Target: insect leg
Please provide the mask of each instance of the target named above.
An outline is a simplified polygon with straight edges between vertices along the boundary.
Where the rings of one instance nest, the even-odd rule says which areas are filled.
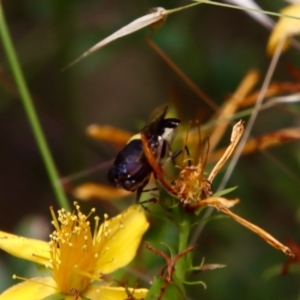
[[[172,162],[176,167],[176,163],[175,159],[184,151],[185,151],[188,157],[187,162],[188,160],[188,166],[191,166],[191,162],[190,153],[188,147],[185,145],[186,146],[182,147],[175,152],[173,154],[170,150],[170,156],[166,159],[165,163],[166,163],[170,160],[172,160]],[[169,145],[168,147],[170,147]],[[171,148],[170,149],[171,151]]]

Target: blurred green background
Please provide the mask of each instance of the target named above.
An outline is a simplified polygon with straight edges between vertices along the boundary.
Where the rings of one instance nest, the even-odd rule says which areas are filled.
[[[114,158],[116,152],[110,145],[89,140],[84,134],[86,127],[92,123],[112,125],[133,132],[139,129],[138,124],[146,120],[153,109],[161,104],[175,99],[183,121],[194,119],[200,114],[207,120],[214,112],[188,88],[145,43],[146,29],[116,41],[90,56],[64,72],[59,71],[94,44],[136,18],[147,13],[151,7],[161,6],[167,9],[179,7],[188,3],[184,1],[101,1],[88,0],[6,1],[3,5],[15,46],[49,144],[61,176],[67,176],[106,162]],[[266,45],[270,31],[241,11],[204,4],[170,16],[163,27],[154,34],[153,39],[178,66],[192,80],[219,105],[233,92],[249,70],[255,68],[264,76],[271,60],[266,54]],[[49,206],[57,204],[21,103],[10,82],[10,70],[2,47],[0,53],[1,72],[0,89],[0,164],[2,172],[0,182],[0,229],[46,240],[49,233]],[[204,257],[206,262],[226,264],[227,268],[203,273],[194,277],[204,281],[208,287],[206,291],[200,286],[188,287],[190,299],[299,299],[299,272],[295,272],[284,277],[277,275],[286,258],[282,253],[275,250],[255,235],[232,220],[223,218],[207,224],[197,243],[197,263]],[[293,142],[268,151],[268,155],[261,153],[241,157],[228,185],[239,187],[232,195],[241,199],[241,203],[234,210],[238,214],[267,230],[282,242],[288,237],[299,244],[299,196],[300,192],[299,171],[299,143]],[[276,107],[260,113],[252,132],[253,137],[286,127],[299,125],[299,104],[292,104],[284,107]],[[12,284],[11,275],[15,273],[29,277],[37,273],[34,266],[24,267],[23,263],[0,252],[0,292]],[[274,81],[296,81],[287,69],[288,63],[300,70],[299,52],[292,48],[280,58],[274,77]],[[158,248],[161,240],[176,246],[174,228],[155,220],[145,239]],[[89,212],[89,207],[95,206],[99,215],[106,211],[112,215],[133,202],[133,198],[113,203],[95,202],[82,204]],[[146,251],[143,246],[141,251],[143,259],[137,260],[133,266],[155,265],[148,275],[158,274],[164,263]],[[70,183],[75,185],[90,180],[106,183],[107,163],[96,173]],[[263,9],[277,11],[287,5],[284,1],[267,1],[256,1]],[[223,177],[220,173],[214,184],[215,188]],[[229,131],[222,144],[228,145]]]

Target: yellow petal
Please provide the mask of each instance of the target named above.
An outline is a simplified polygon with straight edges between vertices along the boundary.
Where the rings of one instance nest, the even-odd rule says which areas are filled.
[[[134,134],[111,126],[93,124],[89,126],[88,127],[86,131],[89,136],[97,140],[101,140],[123,145],[125,145],[132,136]]]
[[[30,281],[25,281],[15,285],[3,292],[0,296],[0,300],[22,300],[26,299],[35,300],[40,300],[53,294],[58,293],[56,288],[56,284],[52,277],[37,277],[35,278],[31,278]]]
[[[288,37],[289,37],[296,34],[300,32],[300,20],[285,17],[281,17],[280,19],[275,26],[273,30],[269,39],[267,47],[267,51],[269,55],[273,55],[278,44],[281,40],[282,38],[286,38],[286,40],[284,44],[284,49],[287,49],[289,42]],[[300,18],[300,4],[296,4],[286,7],[279,12],[285,15],[286,15],[298,17]]]
[[[5,251],[14,256],[40,264],[45,264],[50,258],[49,247],[48,243],[40,240],[32,239],[27,238],[15,235],[0,231],[0,249]]]
[[[128,288],[128,290],[131,294],[132,295],[128,295],[126,291],[123,287],[111,287],[95,285],[90,285],[83,294],[83,296],[87,297],[89,299],[113,300],[117,300],[132,299],[145,299],[146,296],[148,291],[147,289],[138,289]],[[128,297],[130,296],[134,296],[132,298]]]
[[[102,273],[106,274],[114,271],[115,270],[128,264],[135,256],[143,235],[145,233],[149,226],[144,213],[139,206],[132,206],[121,214],[113,218],[101,225],[99,232],[98,238],[101,238],[101,253],[99,253],[99,260],[97,264],[97,269],[100,269]]]
[[[92,183],[85,183],[83,184],[78,186],[74,189],[73,193],[76,198],[83,200],[100,199],[104,201],[110,201],[113,199],[119,199],[126,196],[131,195],[132,195],[132,192],[129,192],[123,189],[116,188],[108,186]]]

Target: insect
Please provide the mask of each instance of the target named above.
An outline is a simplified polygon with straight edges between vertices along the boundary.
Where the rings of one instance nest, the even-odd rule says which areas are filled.
[[[108,174],[108,180],[117,187],[120,187],[132,192],[137,191],[136,201],[138,201],[144,188],[149,183],[150,176],[153,171],[144,152],[140,134],[146,136],[151,151],[153,156],[159,165],[162,165],[168,150],[175,137],[177,128],[180,122],[181,121],[175,118],[165,118],[168,108],[167,104],[162,107],[160,107],[154,111],[146,125],[142,128],[141,132],[131,137],[125,146],[117,155],[113,165]]]

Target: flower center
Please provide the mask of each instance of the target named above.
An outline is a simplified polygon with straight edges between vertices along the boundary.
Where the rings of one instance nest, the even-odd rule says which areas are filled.
[[[84,291],[88,284],[93,280],[99,280],[99,274],[96,274],[95,268],[97,264],[98,256],[97,252],[98,248],[95,244],[88,219],[91,213],[95,212],[94,208],[88,216],[81,213],[79,205],[75,202],[76,211],[72,213],[67,212],[63,209],[58,211],[58,219],[51,208],[51,213],[53,218],[52,222],[56,229],[50,236],[50,246],[52,275],[54,279],[59,287],[61,292],[70,293],[71,289],[75,289],[80,292]],[[95,233],[97,233],[99,222],[99,218],[96,218]]]

